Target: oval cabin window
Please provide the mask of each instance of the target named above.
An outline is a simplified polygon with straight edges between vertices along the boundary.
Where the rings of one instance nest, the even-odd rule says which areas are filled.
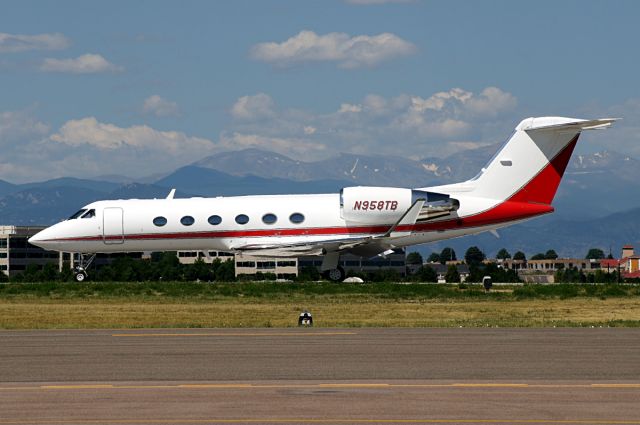
[[[222,222],[222,218],[220,216],[216,215],[213,215],[208,218],[208,223],[212,225],[218,225]]]
[[[298,224],[302,223],[305,219],[304,215],[300,213],[293,213],[289,218],[292,223]]]
[[[262,221],[266,224],[270,224],[269,225],[273,224],[277,221],[277,217],[275,214],[269,213],[267,214],[266,214],[262,217]]]
[[[161,227],[167,224],[167,219],[164,217],[160,216],[153,219],[153,224],[156,226]]]
[[[244,214],[239,214],[241,215],[236,216],[235,221],[239,224],[243,225],[248,223],[249,222],[249,218],[248,216]]]
[[[180,222],[185,226],[190,226],[194,224],[195,220],[193,217],[189,216],[185,216],[181,218]]]

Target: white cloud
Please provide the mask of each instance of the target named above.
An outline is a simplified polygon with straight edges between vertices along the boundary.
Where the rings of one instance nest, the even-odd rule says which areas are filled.
[[[216,143],[205,138],[195,137],[176,131],[160,131],[144,125],[121,127],[113,124],[99,122],[94,116],[80,119],[68,121],[53,134],[34,139],[17,147],[9,156],[12,164],[19,164],[18,173],[14,168],[10,175],[6,164],[0,164],[0,177],[12,181],[32,181],[64,176],[91,177],[98,175],[117,173],[133,177],[139,177],[172,171],[179,167],[193,162],[216,151]]]
[[[261,43],[252,47],[250,54],[251,58],[281,66],[288,66],[300,63],[311,62],[337,62],[340,67],[349,68],[369,67],[397,57],[410,55],[416,51],[416,46],[392,33],[383,33],[375,36],[361,35],[352,37],[344,33],[330,33],[323,35],[319,35],[312,31],[305,30],[281,43],[271,42]]]
[[[273,116],[274,112],[273,109],[275,104],[271,97],[263,93],[259,93],[252,96],[244,96],[239,98],[231,108],[231,115],[237,119],[253,119]]]
[[[346,103],[342,103],[338,111],[338,113],[357,113],[362,111],[362,105],[357,105]]]
[[[470,98],[468,104],[470,110],[481,115],[490,116],[495,116],[500,113],[514,108],[517,103],[517,99],[511,94],[503,91],[496,87],[487,87],[481,92],[479,96]]]
[[[153,115],[159,117],[178,116],[180,111],[176,102],[169,101],[165,99],[158,95],[153,95],[144,100],[143,108],[142,109],[143,113]]]
[[[455,88],[425,96],[405,94],[391,97],[370,94],[357,102],[342,102],[334,113],[322,114],[295,109],[279,108],[268,95],[261,93],[260,98],[269,100],[268,107],[269,120],[262,119],[265,115],[254,113],[242,113],[243,119],[233,122],[230,130],[233,134],[252,135],[266,147],[274,146],[285,149],[274,141],[293,141],[309,150],[303,158],[310,159],[329,156],[338,152],[367,153],[412,157],[445,155],[463,149],[499,141],[512,129],[519,117],[512,116],[518,100],[513,95],[495,87],[488,87],[478,94],[459,88]],[[246,96],[238,100],[235,105],[243,105],[242,111],[246,110],[252,96]],[[313,142],[323,143],[322,149],[311,149]]]
[[[10,34],[6,33],[0,33],[0,53],[10,53],[33,50],[59,50],[67,48],[70,44],[70,40],[60,33],[49,33],[33,35]]]
[[[31,111],[26,110],[24,111],[8,111],[0,112],[0,146],[7,148],[17,143],[21,143],[46,136],[50,129],[48,125],[39,121],[31,115]],[[6,150],[3,152],[6,154]]]
[[[114,72],[121,71],[122,67],[116,66],[108,61],[100,55],[96,54],[86,54],[75,58],[65,59],[45,58],[39,69],[45,72],[56,72],[78,74],[100,73],[107,72]]]
[[[104,150],[112,150],[124,147],[130,147],[138,149],[146,149],[163,151],[168,154],[180,154],[184,152],[201,152],[213,147],[212,141],[202,138],[190,137],[181,132],[169,131],[159,131],[145,125],[140,125],[124,128],[111,124],[98,122],[93,116],[81,119],[68,121],[60,128],[58,132],[50,137],[51,141],[77,147],[84,145],[89,145]]]

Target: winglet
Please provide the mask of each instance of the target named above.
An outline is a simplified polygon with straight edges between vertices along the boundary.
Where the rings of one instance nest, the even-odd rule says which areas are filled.
[[[174,199],[174,197],[176,190],[174,187],[167,196],[166,199]]]

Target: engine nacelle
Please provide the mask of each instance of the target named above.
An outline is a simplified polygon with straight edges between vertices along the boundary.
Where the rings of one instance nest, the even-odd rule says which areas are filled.
[[[448,195],[438,193],[415,190],[405,188],[373,187],[361,186],[343,188],[340,193],[341,217],[347,221],[368,224],[392,224],[398,221],[417,199],[425,199],[425,205],[421,211],[420,216],[423,220],[432,218],[432,214],[427,214],[435,208],[439,211],[446,214],[457,209],[457,201],[450,199]],[[439,216],[444,215],[440,212]]]

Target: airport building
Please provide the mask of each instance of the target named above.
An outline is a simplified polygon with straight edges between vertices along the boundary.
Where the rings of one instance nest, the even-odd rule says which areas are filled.
[[[254,275],[258,273],[264,273],[275,274],[278,279],[289,279],[297,276],[302,268],[307,267],[315,267],[320,271],[322,263],[322,257],[316,256],[305,256],[298,258],[275,258],[253,257],[249,255],[236,255],[235,260],[235,270],[236,276],[247,275]],[[340,258],[340,266],[344,268],[345,273],[353,272],[358,273],[369,273],[384,270],[393,270],[402,276],[406,274],[406,258],[404,249],[397,249],[391,254],[385,257],[376,257],[371,259],[363,258],[349,254],[343,254]]]
[[[392,253],[383,257],[379,256],[371,258],[364,258],[350,254],[344,254],[340,256],[340,266],[344,268],[345,273],[353,272],[358,273],[370,273],[385,270],[393,270],[402,276],[406,275],[406,250],[398,248]],[[299,268],[310,266],[317,267],[319,271],[322,264],[322,257],[315,256],[299,257],[298,264]]]
[[[259,273],[266,274],[275,274],[277,279],[290,279],[298,276],[298,266],[299,262],[297,258],[273,258],[257,257],[239,254],[235,256],[235,273],[236,277],[244,275],[255,275]]]
[[[220,251],[209,251],[206,253],[202,251],[177,251],[177,255],[181,264],[193,264],[199,259],[209,264],[213,263],[217,259],[224,261],[234,260],[234,254],[226,252]]]
[[[53,263],[57,265],[61,264],[63,257],[60,253],[53,251],[46,251],[27,242],[29,238],[45,228],[41,226],[0,226],[0,271],[8,276],[12,276],[25,270],[27,265],[34,264],[42,267],[46,264]]]

